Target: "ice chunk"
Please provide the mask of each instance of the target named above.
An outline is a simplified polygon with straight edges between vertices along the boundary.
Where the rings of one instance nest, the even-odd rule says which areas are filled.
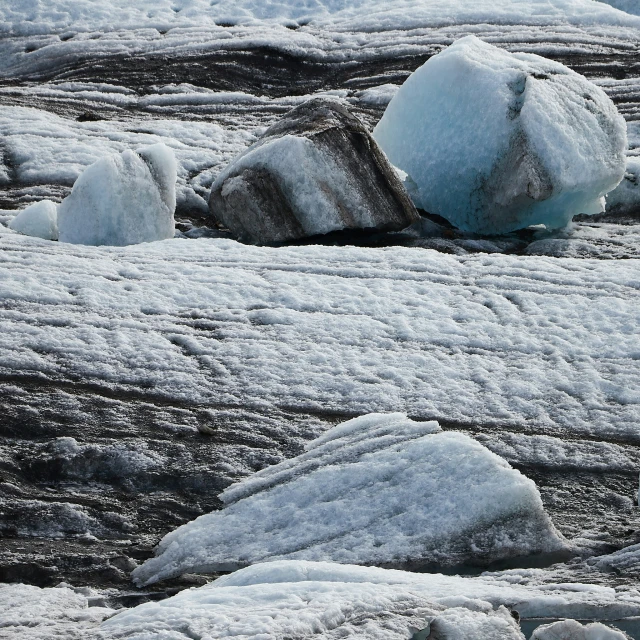
[[[558,63],[530,54],[512,54],[485,43],[470,35],[429,60],[407,79],[390,103],[373,134],[394,165],[404,171],[416,186],[421,207],[441,216],[462,230],[488,234],[503,233],[541,223],[552,229],[564,227],[576,213],[594,214],[603,210],[603,195],[615,188],[625,174],[626,124],[604,92],[585,78]]]
[[[75,183],[72,192],[58,207],[59,239],[64,242],[92,245],[114,245],[119,246],[172,238],[175,230],[174,213],[176,203],[175,188],[177,166],[173,151],[162,143],[136,150],[126,150],[119,155],[102,158],[86,169]]]
[[[419,216],[396,174],[364,125],[342,104],[327,98],[315,98],[298,106],[269,128],[259,140],[220,174],[212,185],[209,206],[214,219],[244,241],[258,244],[282,242],[335,231],[373,229],[399,230],[417,221]]]
[[[49,240],[58,240],[57,212],[57,204],[48,200],[43,200],[29,206],[15,216],[8,226],[13,230],[25,235],[37,237]]]
[[[470,437],[455,432],[441,433],[436,422],[415,422],[400,414],[373,414],[340,424],[307,446],[307,452],[262,471],[225,491],[221,497],[228,505],[221,511],[205,515],[165,536],[159,546],[157,556],[134,571],[133,578],[140,585],[189,572],[204,572],[233,569],[270,559],[287,558],[395,566],[458,565],[466,560],[484,564],[500,558],[567,551],[567,545],[546,515],[535,484]]]
[[[583,625],[575,620],[569,619],[542,626],[536,628],[530,640],[629,640],[629,636],[621,631],[609,627],[597,622],[591,624]]]
[[[107,617],[115,612],[111,609],[100,606],[89,606],[88,596],[94,593],[91,589],[74,588],[61,584],[57,587],[42,589],[34,586],[22,584],[2,584],[0,588],[0,638],[20,638],[20,640],[86,640],[91,637],[99,624]]]
[[[636,157],[628,157],[624,178],[616,188],[607,195],[606,200],[607,210],[613,213],[637,215],[640,213],[640,158]]]

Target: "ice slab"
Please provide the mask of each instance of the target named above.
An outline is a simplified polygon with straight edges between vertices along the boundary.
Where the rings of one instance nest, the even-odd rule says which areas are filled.
[[[172,238],[175,231],[174,212],[176,203],[175,188],[177,167],[172,149],[161,143],[136,150],[126,150],[117,156],[104,157],[86,169],[76,181],[70,195],[58,206],[59,241],[76,244],[121,246]]]
[[[182,593],[156,604],[143,605],[114,617],[100,627],[105,638],[139,638],[164,637],[180,640],[193,636],[185,635],[185,629],[198,632],[198,637],[217,638],[227,637],[256,640],[263,638],[290,638],[295,640],[312,637],[327,639],[352,638],[362,640],[409,640],[415,633],[444,640],[525,640],[517,624],[505,607],[499,607],[495,612],[488,602],[459,598],[460,606],[446,606],[398,586],[366,583],[308,582],[265,584],[217,588],[213,585]]]
[[[20,640],[86,640],[94,637],[93,633],[104,619],[113,614],[114,610],[101,606],[89,606],[89,598],[96,593],[87,587],[76,589],[61,585],[53,588],[39,588],[31,585],[19,584],[2,584],[0,588],[0,638],[20,638]]]
[[[597,622],[585,625],[570,619],[556,622],[538,627],[531,636],[531,640],[629,640],[629,636],[625,633]]]
[[[284,560],[257,564],[223,577],[201,588],[182,592],[172,598],[142,605],[118,615],[103,623],[101,630],[108,638],[146,638],[145,633],[164,633],[169,637],[182,640],[187,630],[209,637],[259,638],[261,633],[277,637],[307,637],[313,633],[325,638],[352,637],[367,638],[411,638],[414,631],[423,630],[423,637],[436,630],[448,639],[520,638],[517,627],[502,607],[515,611],[524,619],[573,617],[587,619],[613,620],[636,615],[640,612],[640,597],[636,591],[625,592],[606,587],[576,583],[557,584],[537,581],[544,570],[517,570],[473,577],[427,574],[332,563]]]
[[[228,570],[271,559],[292,558],[402,567],[455,566],[467,561],[484,564],[495,560],[535,554],[567,553],[569,547],[546,515],[535,484],[467,435],[454,432],[440,432],[437,422],[414,422],[402,414],[372,414],[349,420],[308,444],[306,453],[263,470],[226,490],[221,496],[227,506],[221,511],[205,515],[167,535],[159,544],[156,556],[132,573],[137,584],[147,584],[184,573]]]
[[[552,229],[564,227],[576,213],[594,214],[604,210],[603,196],[617,186],[625,174],[626,124],[604,91],[561,64],[530,54],[510,54],[470,35],[433,57],[411,75],[393,97],[373,134],[394,165],[406,173],[417,206],[445,218],[462,230],[487,234],[499,234],[542,223]]]
[[[25,235],[36,237],[49,240],[58,240],[57,212],[57,204],[48,200],[43,200],[29,206],[16,215],[10,222],[9,227],[13,230]]]

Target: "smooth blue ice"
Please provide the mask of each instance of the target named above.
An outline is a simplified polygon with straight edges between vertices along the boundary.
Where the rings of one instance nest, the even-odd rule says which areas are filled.
[[[576,213],[594,214],[603,210],[605,194],[615,188],[625,175],[626,124],[605,92],[563,65],[531,54],[511,54],[469,35],[433,57],[411,75],[393,98],[373,134],[393,164],[407,174],[406,182],[417,206],[445,218],[462,230],[485,234],[501,234],[541,223],[551,229],[564,227]]]

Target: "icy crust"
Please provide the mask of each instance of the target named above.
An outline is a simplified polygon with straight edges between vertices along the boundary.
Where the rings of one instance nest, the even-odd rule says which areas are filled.
[[[140,585],[189,572],[205,572],[233,569],[269,559],[290,558],[398,566],[458,565],[466,560],[483,563],[516,556],[567,551],[568,546],[547,517],[535,484],[470,437],[456,432],[440,433],[437,422],[413,422],[401,414],[372,414],[343,423],[311,443],[304,454],[264,470],[226,490],[221,497],[227,505],[222,511],[205,515],[171,533],[160,542],[155,557],[133,572],[133,579]]]
[[[49,240],[58,240],[57,212],[57,204],[47,200],[43,200],[29,206],[17,214],[10,222],[9,228],[22,234]]]
[[[75,182],[71,194],[58,206],[58,228],[60,241],[75,244],[120,246],[173,238],[175,231],[174,212],[176,203],[175,188],[177,167],[174,155],[170,148],[160,143],[137,151],[126,150],[118,156],[105,157],[88,167]]]
[[[481,255],[457,257],[429,250],[394,247],[385,249],[315,246],[280,248],[253,247],[226,240],[175,240],[117,248],[48,243],[1,229],[0,286],[0,371],[33,379],[78,381],[117,389],[144,389],[155,397],[201,404],[284,406],[322,412],[408,411],[411,415],[481,426],[535,429],[557,437],[572,435],[613,437],[637,443],[640,410],[637,326],[640,321],[639,260],[604,261],[527,256]]]
[[[87,588],[74,589],[64,586],[42,589],[34,586],[22,584],[0,584],[0,638],[20,638],[20,640],[84,640],[95,637],[94,632],[102,621],[114,613],[112,609],[101,606],[88,606],[92,591]]]
[[[146,0],[134,3],[118,0],[96,4],[90,0],[60,0],[35,6],[27,0],[4,4],[0,11],[0,22],[5,32],[17,35],[63,31],[70,28],[82,31],[93,29],[115,30],[126,28],[166,28],[200,25],[214,26],[218,23],[255,25],[265,22],[288,24],[302,22],[325,27],[358,28],[372,30],[417,28],[432,24],[481,23],[514,24],[547,24],[552,23],[633,25],[638,24],[634,17],[616,10],[606,4],[589,0],[529,0],[525,3],[511,0],[456,0],[405,0],[392,6],[383,0],[277,0],[266,3],[259,0],[222,0],[213,4],[208,0],[184,0],[178,4],[169,0]],[[626,9],[634,0],[608,0],[610,4]]]
[[[180,640],[196,637],[218,638],[229,637],[250,640],[269,638],[288,638],[295,640],[312,637],[325,639],[352,638],[362,640],[408,640],[417,632],[444,640],[525,640],[517,624],[506,608],[501,607],[494,611],[490,604],[481,601],[460,599],[462,606],[448,608],[422,596],[394,585],[340,583],[336,582],[301,582],[286,584],[263,584],[238,587],[206,588],[189,591],[153,606],[143,605],[121,614],[101,626],[102,638],[135,638],[139,640],[163,637]]]
[[[569,618],[612,620],[640,615],[640,596],[637,591],[619,593],[611,588],[575,583],[568,584],[540,583],[543,570],[515,570],[469,578],[436,574],[423,574],[369,567],[301,561],[275,561],[255,565],[223,577],[201,588],[183,592],[159,603],[148,603],[122,613],[103,623],[101,629],[105,637],[146,639],[160,636],[181,640],[194,636],[218,638],[310,637],[410,638],[416,630],[429,629],[438,638],[462,640],[522,638],[515,622],[509,618],[504,606],[525,618]]]
[[[417,191],[416,205],[441,216],[462,230],[486,234],[503,233],[539,223],[552,229],[564,227],[578,213],[594,214],[604,210],[603,196],[617,186],[624,176],[627,142],[625,122],[603,90],[561,64],[530,54],[511,54],[469,35],[432,58],[411,75],[392,99],[373,134],[393,164],[407,174],[411,190]]]
[[[584,625],[574,620],[563,620],[550,624],[541,626],[536,628],[530,640],[630,640],[629,636],[625,633],[617,629],[613,629],[598,622]]]

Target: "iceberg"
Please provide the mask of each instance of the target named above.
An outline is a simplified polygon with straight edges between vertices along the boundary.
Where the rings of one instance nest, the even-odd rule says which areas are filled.
[[[9,225],[9,228],[24,235],[36,237],[48,240],[58,240],[57,212],[57,204],[48,200],[42,200],[27,207],[15,216]]]
[[[76,181],[70,194],[58,207],[59,241],[76,244],[121,246],[172,238],[175,232],[174,212],[176,204],[175,187],[177,168],[173,151],[163,143],[135,150],[126,150],[119,155],[104,157],[87,168]]]
[[[594,214],[604,211],[604,195],[618,186],[625,173],[627,139],[625,122],[603,90],[561,64],[532,54],[509,53],[469,35],[430,59],[407,79],[389,104],[373,135],[393,164],[407,174],[406,182],[417,206],[445,218],[461,230],[484,234],[501,234],[541,223],[551,229],[565,227],[575,214]]]
[[[437,566],[458,566],[465,562],[485,565],[496,560],[537,554],[566,555],[569,547],[545,512],[535,484],[470,437],[456,432],[442,432],[437,422],[415,422],[400,413],[367,415],[344,422],[307,444],[305,453],[267,468],[228,488],[220,496],[226,506],[222,511],[206,514],[168,534],[160,543],[156,555],[131,574],[136,584],[145,585],[189,572],[227,571],[267,560],[294,559],[421,569]]]

